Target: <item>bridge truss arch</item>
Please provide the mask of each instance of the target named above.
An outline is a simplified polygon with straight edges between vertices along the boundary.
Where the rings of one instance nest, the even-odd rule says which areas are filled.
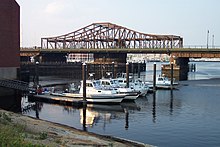
[[[64,35],[53,37],[41,38],[41,48],[44,49],[100,49],[129,48],[137,49],[144,48],[183,48],[183,38],[179,36],[173,35],[158,35],[142,33],[129,29],[125,27],[110,23],[94,23],[87,26],[70,33]]]

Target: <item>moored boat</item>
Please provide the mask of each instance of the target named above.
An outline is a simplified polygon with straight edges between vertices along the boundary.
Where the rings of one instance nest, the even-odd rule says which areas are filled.
[[[133,89],[120,86],[118,80],[116,79],[100,79],[100,81],[99,79],[100,83],[104,89],[114,89],[117,93],[122,94],[126,94],[126,96],[124,98],[125,101],[132,100],[138,99],[137,98],[139,95],[140,94]]]
[[[134,92],[138,92],[140,96],[145,96],[148,92],[149,88],[147,84],[144,83],[141,79],[137,79],[133,81],[130,79],[129,80],[129,89],[130,87],[133,91],[134,89]],[[121,87],[126,87],[126,78],[122,77],[121,77],[117,78],[117,79],[120,86]]]
[[[100,85],[99,81],[93,80],[86,80],[86,98],[87,102],[92,103],[119,103],[123,100],[126,95],[127,94],[121,94],[117,93],[114,89],[103,89]],[[81,84],[80,88],[79,93],[71,93],[67,92],[61,93],[51,93],[52,95],[56,95],[61,96],[75,98],[83,98],[83,83],[81,80]]]
[[[175,89],[178,84],[177,81],[176,83],[174,78],[173,81],[173,85],[171,85],[171,81],[168,77],[162,76],[161,77],[160,75],[156,77],[156,88],[159,89],[169,89],[174,88]],[[152,83],[148,85],[150,86],[148,87],[153,88],[153,84]]]

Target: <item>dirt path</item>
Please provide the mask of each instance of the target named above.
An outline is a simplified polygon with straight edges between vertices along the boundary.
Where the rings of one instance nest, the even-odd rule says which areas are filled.
[[[147,145],[130,141],[112,137],[107,136],[103,136],[92,133],[86,132],[79,130],[66,126],[46,121],[40,120],[26,116],[2,110],[0,110],[1,113],[5,113],[7,115],[12,119],[11,123],[16,124],[18,124],[24,126],[26,134],[28,135],[25,135],[25,140],[27,140],[35,144],[42,144],[48,146],[80,146],[107,146],[122,147],[137,146],[144,147],[149,146],[151,145]],[[38,138],[33,136],[38,136],[35,134],[40,134],[41,139],[35,139]]]

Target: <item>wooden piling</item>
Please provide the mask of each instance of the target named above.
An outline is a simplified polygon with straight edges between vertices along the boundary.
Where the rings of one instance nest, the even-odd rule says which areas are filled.
[[[134,81],[134,63],[132,61],[131,66],[132,78],[133,83]]]
[[[153,70],[153,90],[155,93],[156,89],[156,63],[154,63]]]
[[[193,64],[193,67],[195,73],[196,71],[196,64]]]
[[[39,64],[38,60],[35,64],[35,82],[36,88],[39,84]]]
[[[138,78],[140,78],[140,62],[138,62]]]
[[[173,63],[171,63],[171,91],[173,88]]]
[[[129,85],[129,63],[126,63],[126,86],[128,89]]]
[[[83,83],[83,104],[86,103],[86,63],[83,63],[82,67],[82,71]]]
[[[115,65],[113,61],[112,63],[112,77],[114,80],[115,76],[115,70],[114,72]]]

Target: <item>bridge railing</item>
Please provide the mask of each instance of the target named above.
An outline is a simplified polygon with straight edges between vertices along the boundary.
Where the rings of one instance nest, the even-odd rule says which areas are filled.
[[[207,49],[207,45],[184,45],[183,48],[191,48],[196,49],[194,48],[201,49]],[[220,46],[210,46],[212,45],[208,46],[208,49],[219,49],[220,47]]]
[[[17,80],[6,79],[2,79],[1,77],[0,82],[0,86],[3,87],[14,89],[24,91],[28,91],[29,89],[29,83]]]

